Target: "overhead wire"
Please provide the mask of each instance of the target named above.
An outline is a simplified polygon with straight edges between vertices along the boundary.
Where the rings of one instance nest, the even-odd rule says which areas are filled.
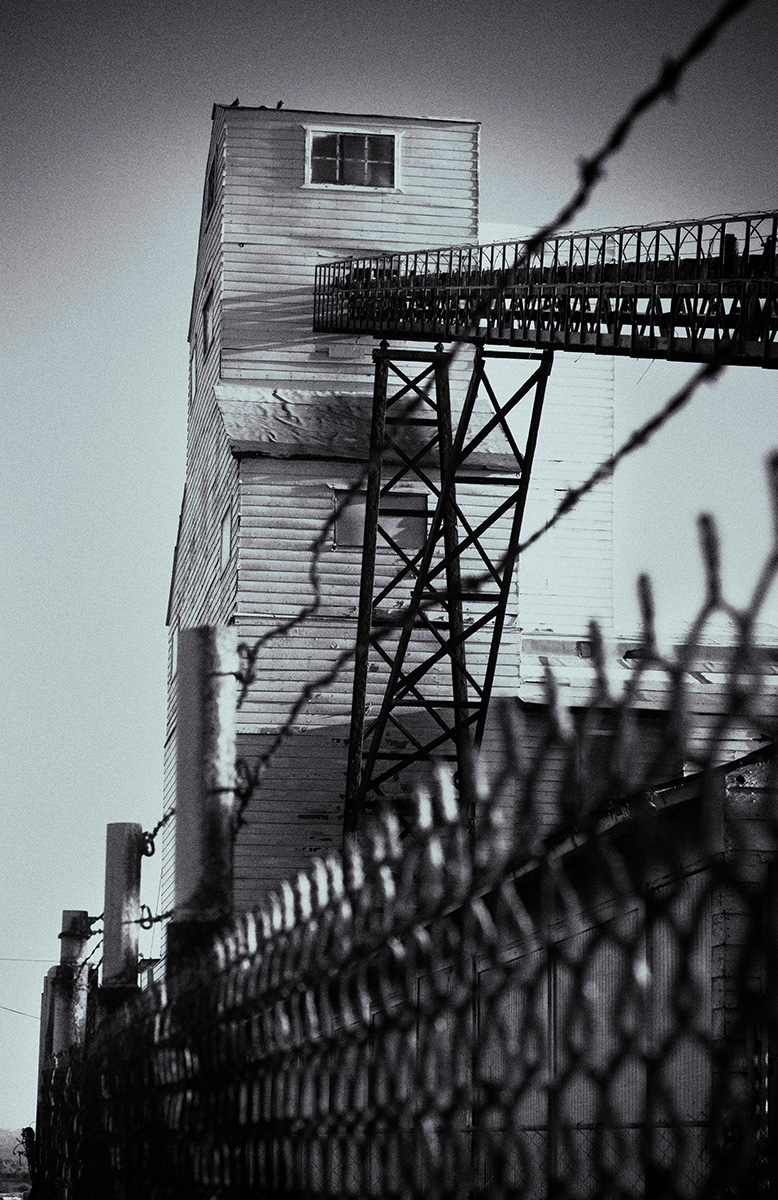
[[[40,1021],[40,1016],[24,1012],[8,1006],[0,1004],[0,1010]]]
[[[26,963],[35,964],[50,963],[52,958],[31,958],[9,957],[0,957],[0,962]]]

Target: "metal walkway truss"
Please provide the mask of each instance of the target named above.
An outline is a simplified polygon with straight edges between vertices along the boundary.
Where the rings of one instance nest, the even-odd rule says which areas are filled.
[[[316,271],[314,328],[322,332],[362,334],[407,340],[484,340],[487,344],[702,362],[724,355],[731,364],[778,367],[778,211],[707,218],[689,222],[565,233],[534,247],[520,241],[482,245],[464,245],[321,264]]]

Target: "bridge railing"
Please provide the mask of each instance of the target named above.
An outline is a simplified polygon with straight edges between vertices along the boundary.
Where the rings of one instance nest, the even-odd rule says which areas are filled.
[[[406,338],[485,338],[491,341],[588,349],[704,359],[724,341],[733,343],[734,357],[747,362],[770,359],[775,349],[778,215],[777,211],[714,217],[692,222],[587,231],[558,235],[528,253],[528,242],[517,240],[484,245],[465,245],[336,261],[316,268],[315,327],[317,331],[392,334]]]

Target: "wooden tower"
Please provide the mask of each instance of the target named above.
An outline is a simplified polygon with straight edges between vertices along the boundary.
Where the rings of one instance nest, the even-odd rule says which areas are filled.
[[[357,636],[364,502],[359,494],[345,512],[331,521],[344,492],[367,470],[377,339],[313,333],[313,281],[316,267],[332,259],[478,241],[478,125],[474,122],[216,106],[213,111],[189,334],[191,359],[186,478],[170,595],[170,696],[166,750],[166,808],[175,804],[175,681],[177,630],[207,623],[235,623],[241,643],[266,639],[257,662],[258,676],[239,712],[239,755],[254,764],[275,740],[302,688],[317,683]],[[349,664],[334,680],[314,689],[292,731],[275,754],[250,805],[236,845],[235,900],[238,907],[252,906],[264,892],[342,842],[354,669]],[[540,472],[532,508],[566,488],[610,451],[613,376],[598,363],[573,375],[565,364],[549,383],[550,424],[572,440],[567,463],[555,453]],[[379,586],[391,552],[413,558],[424,537],[437,466],[420,455],[419,469],[396,484],[380,522],[389,535],[377,549],[375,576]],[[553,566],[573,569],[576,613],[563,612],[569,635],[580,634],[601,592],[610,606],[610,498],[601,505],[601,553],[591,569],[577,561],[578,548],[558,540]],[[517,463],[486,442],[470,463],[478,477],[460,499],[473,528],[505,497],[506,475]],[[520,616],[514,587],[505,622],[493,694],[518,694]],[[547,628],[560,621],[548,576],[523,578],[529,625]],[[473,352],[470,346],[449,374],[453,413],[464,404]],[[582,396],[602,414],[584,439],[565,414]],[[173,836],[166,836],[162,907],[172,905]],[[443,699],[451,687],[451,672],[436,666],[431,680]],[[400,458],[420,453],[412,439],[397,451]],[[387,600],[387,610],[404,602],[402,586]],[[310,548],[330,519],[316,556]],[[378,701],[367,686],[366,709]]]

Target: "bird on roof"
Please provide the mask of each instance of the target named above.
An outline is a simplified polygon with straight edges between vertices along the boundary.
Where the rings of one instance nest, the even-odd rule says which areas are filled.
[[[233,102],[229,107],[235,107],[239,106],[239,97],[236,97],[236,98]]]
[[[276,109],[281,109],[283,105],[283,101],[279,100],[276,105]]]

